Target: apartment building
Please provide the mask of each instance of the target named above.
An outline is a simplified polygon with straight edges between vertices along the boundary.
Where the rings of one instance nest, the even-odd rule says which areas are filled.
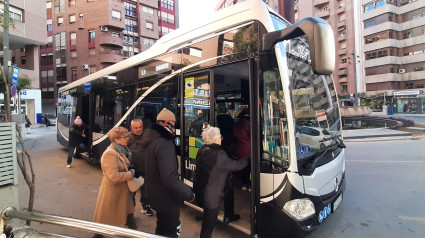
[[[307,17],[318,17],[327,21],[333,29],[335,38],[336,54],[336,61],[335,70],[332,75],[334,79],[336,89],[340,99],[347,99],[351,97],[354,102],[354,94],[361,92],[361,66],[362,60],[360,52],[359,43],[356,50],[356,41],[360,41],[360,32],[359,25],[360,21],[358,12],[360,4],[357,0],[350,1],[346,0],[331,1],[329,0],[294,0],[294,12],[295,22]]]
[[[41,122],[41,103],[39,79],[39,71],[40,61],[39,59],[40,45],[46,44],[46,27],[45,29],[46,15],[44,5],[44,0],[9,0],[9,15],[15,27],[9,27],[9,39],[10,59],[11,65],[20,67],[19,76],[27,76],[31,81],[31,89],[21,91],[21,113],[27,114],[32,122]],[[12,111],[12,116],[19,114],[17,99],[12,99],[11,103]],[[0,1],[0,11],[3,15],[4,9],[4,1]],[[3,28],[0,28],[0,37],[3,50]],[[4,95],[0,93],[0,104],[3,106]],[[3,52],[1,52],[1,61],[3,66]]]
[[[377,1],[363,0],[362,4],[363,10],[362,21],[363,19],[363,49],[365,58],[364,67],[365,72],[364,83],[367,94],[384,95],[385,99],[389,106],[394,108],[395,113],[425,114],[425,17],[425,0],[383,0]]]
[[[47,20],[47,45],[41,47],[41,65],[40,69],[41,73],[40,85],[42,90],[43,106],[43,112],[56,113],[57,89],[67,84],[132,56],[150,48],[159,38],[178,27],[178,11],[176,11],[177,0],[52,0],[46,0]]]
[[[292,23],[294,23],[294,12],[293,10],[294,0],[261,0],[264,2],[272,9],[280,15],[284,17],[284,18]],[[215,9],[216,11],[227,7],[238,3],[246,1],[247,0],[220,0]]]

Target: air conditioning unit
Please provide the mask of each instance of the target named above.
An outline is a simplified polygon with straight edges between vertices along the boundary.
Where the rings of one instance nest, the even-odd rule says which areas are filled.
[[[88,64],[83,64],[82,67],[83,70],[88,70],[89,68]]]
[[[401,74],[405,73],[405,69],[399,69],[399,73]]]
[[[108,27],[104,26],[100,26],[101,31],[106,32],[108,31]]]

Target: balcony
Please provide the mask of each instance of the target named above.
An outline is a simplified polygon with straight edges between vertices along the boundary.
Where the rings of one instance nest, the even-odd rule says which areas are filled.
[[[319,6],[329,3],[329,0],[314,0],[313,2],[313,6]]]
[[[338,29],[340,27],[346,26],[346,21],[344,20],[339,22],[338,21],[337,25]]]
[[[123,56],[121,50],[117,50],[107,49],[101,48],[99,58],[101,63],[117,63],[123,60]]]
[[[345,48],[346,49],[342,49],[338,50],[338,55],[348,54],[347,53],[347,49]]]
[[[109,46],[118,47],[122,48],[123,44],[123,42],[122,38],[114,36],[113,36],[110,34],[104,33],[106,34],[101,34],[99,38],[99,44],[102,45]]]
[[[339,41],[337,42],[342,41],[347,39],[346,34],[341,34],[337,36],[337,41]]]
[[[345,6],[342,7],[340,6],[337,11],[337,15],[338,14],[345,12],[346,10]]]
[[[341,69],[343,70],[339,70],[338,73],[339,76],[343,76],[348,75],[348,69]]]
[[[347,67],[347,63],[340,63],[338,66],[339,69],[346,69]]]
[[[331,16],[330,15],[330,10],[328,9],[321,9],[323,10],[319,10],[315,12],[315,17],[323,18]]]

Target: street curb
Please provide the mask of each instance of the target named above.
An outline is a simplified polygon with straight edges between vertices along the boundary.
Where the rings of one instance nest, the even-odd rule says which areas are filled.
[[[387,137],[391,137],[408,136],[412,136],[412,133],[408,132],[403,132],[403,133],[385,134],[368,135],[350,136],[344,136],[344,139],[363,139],[370,138]]]

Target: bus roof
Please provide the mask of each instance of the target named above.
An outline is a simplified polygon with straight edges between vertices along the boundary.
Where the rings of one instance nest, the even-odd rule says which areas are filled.
[[[209,37],[222,31],[251,21],[256,20],[262,23],[268,31],[274,31],[273,26],[269,16],[270,8],[260,0],[249,0],[221,10],[214,12],[209,19],[205,19],[198,25],[194,27],[186,27],[180,28],[167,34],[161,38],[151,47],[147,50],[136,55],[107,67],[94,73],[66,85],[60,88],[59,92],[65,91],[104,76],[111,75],[124,69],[131,67],[172,50],[180,48],[200,39]]]

